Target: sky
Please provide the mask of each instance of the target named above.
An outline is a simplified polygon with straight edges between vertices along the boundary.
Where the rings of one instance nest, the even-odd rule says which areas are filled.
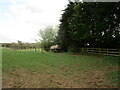
[[[50,25],[54,26],[59,24],[60,23],[59,20],[61,16],[62,12],[65,8],[68,3],[68,0],[0,0],[0,43],[6,43],[17,42],[19,40],[25,42],[36,42],[39,38],[38,34],[39,30],[45,28],[45,27]]]

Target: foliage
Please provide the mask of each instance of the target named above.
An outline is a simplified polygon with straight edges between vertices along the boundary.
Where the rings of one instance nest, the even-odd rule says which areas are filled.
[[[83,2],[85,3],[77,2],[70,2],[64,11],[60,20],[61,24],[60,25],[60,29],[58,33],[58,37],[59,43],[60,43],[63,50],[66,51],[67,48],[71,46],[75,47],[90,47],[107,48],[120,48],[120,27],[120,3],[104,3],[97,2],[93,3]]]
[[[3,42],[2,47],[5,47],[15,49],[23,49],[36,48],[40,48],[40,47],[39,43],[25,43],[21,41],[17,40],[19,41],[16,43],[4,43]]]
[[[68,52],[73,53],[71,52],[75,53],[78,53],[79,52],[79,48],[73,46],[69,46],[68,48]]]
[[[57,28],[53,28],[52,26],[48,26],[42,30],[39,31],[40,41],[41,48],[42,48],[46,50],[50,48],[50,46],[52,46],[55,42],[55,38],[57,34]]]

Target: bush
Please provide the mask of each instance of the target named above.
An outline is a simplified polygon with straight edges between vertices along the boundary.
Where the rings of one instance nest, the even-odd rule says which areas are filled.
[[[70,52],[76,53],[80,52],[79,48],[75,47],[68,47],[68,52],[69,52],[72,53]]]
[[[47,51],[48,51],[49,48],[53,45],[54,45],[55,39],[57,32],[58,31],[51,26],[47,26],[46,28],[40,30],[38,36],[39,34],[41,47],[42,48]]]

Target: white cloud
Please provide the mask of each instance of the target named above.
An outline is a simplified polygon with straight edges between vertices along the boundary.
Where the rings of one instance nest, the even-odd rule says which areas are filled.
[[[32,21],[37,21],[37,23],[39,19],[39,22],[44,22],[48,23],[50,22],[52,24],[58,23],[60,16],[60,11],[64,9],[64,5],[65,6],[63,2],[65,0],[47,0],[49,1],[41,0],[11,0],[13,4],[9,7],[9,11],[5,13],[7,13],[7,15],[11,15],[12,17],[16,19],[21,20],[23,19],[25,21],[31,20]],[[16,5],[17,1],[22,1],[26,3],[21,4],[17,4]]]
[[[37,35],[39,30],[47,25],[53,25],[53,26],[59,23],[59,22],[61,11],[62,10],[64,9],[66,4],[67,4],[67,0],[2,0],[2,1],[11,3],[11,4],[8,9],[4,14],[7,20],[2,21],[2,23],[0,20],[0,26],[2,25],[2,27],[0,27],[0,33],[1,36],[5,36],[12,37],[10,38],[14,41],[21,40],[27,42],[32,42],[36,39],[38,39],[38,37]],[[9,40],[5,39],[6,42],[11,42],[11,40]],[[1,3],[1,0],[0,1]],[[3,38],[4,40],[4,37]]]

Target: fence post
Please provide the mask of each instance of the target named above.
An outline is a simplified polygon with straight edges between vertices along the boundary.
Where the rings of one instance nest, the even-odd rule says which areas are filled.
[[[99,55],[101,50],[99,47]]]
[[[120,49],[118,49],[118,54],[120,57]]]
[[[108,51],[108,47],[107,50],[107,57],[109,55]]]
[[[83,52],[83,48],[81,48],[81,52]]]

